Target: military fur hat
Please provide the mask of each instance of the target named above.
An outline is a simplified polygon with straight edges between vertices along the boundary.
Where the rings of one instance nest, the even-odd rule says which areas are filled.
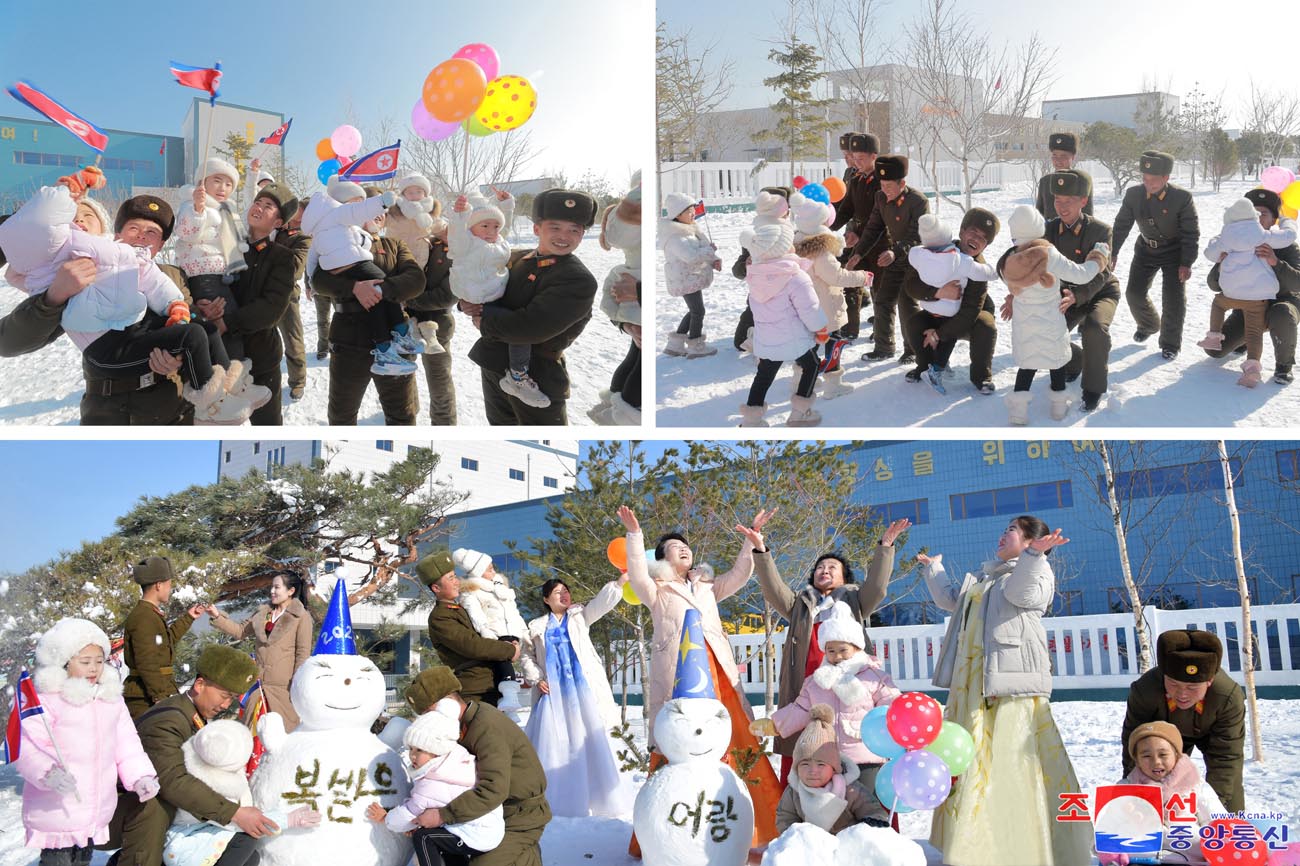
[[[1139,165],[1142,173],[1152,175],[1160,176],[1173,174],[1174,157],[1167,153],[1152,150],[1143,152]]]
[[[1069,132],[1056,132],[1049,135],[1049,149],[1065,151],[1073,154],[1077,154],[1078,141],[1076,134]]]
[[[1133,730],[1126,745],[1130,757],[1136,758],[1136,748],[1141,741],[1149,737],[1158,737],[1169,742],[1177,753],[1183,751],[1183,742],[1181,734],[1177,728],[1172,723],[1161,721],[1153,721],[1141,725]]]
[[[1216,635],[1207,631],[1191,629],[1164,631],[1157,640],[1157,662],[1163,675],[1177,681],[1192,683],[1210,682],[1214,678],[1219,669],[1223,653],[1222,643]]]
[[[1076,196],[1082,196],[1086,197],[1091,195],[1091,179],[1087,174],[1076,169],[1066,169],[1052,173],[1049,177],[1049,189],[1053,195]]]
[[[454,692],[459,693],[462,687],[460,682],[450,668],[444,665],[437,665],[422,670],[406,689],[404,693],[406,702],[417,715],[422,714],[444,697]]]
[[[879,153],[879,140],[874,134],[866,133],[855,133],[851,136],[849,149],[851,152],[872,153]]]
[[[907,176],[909,164],[908,156],[891,154],[878,157],[876,164],[876,174],[880,180],[899,181],[904,180]]]
[[[841,151],[848,151],[851,149],[850,144],[852,137],[855,134],[851,132],[844,132],[839,139],[839,147]]]
[[[213,644],[207,647],[200,656],[196,666],[198,675],[211,684],[237,695],[244,693],[256,680],[258,672],[257,664],[252,657],[229,646]]]
[[[557,220],[574,222],[586,229],[594,224],[599,210],[597,202],[589,195],[580,191],[555,188],[540,193],[534,198],[532,215],[534,222]]]
[[[963,231],[969,227],[973,226],[980,230],[984,236],[987,244],[993,242],[1000,230],[1000,222],[997,216],[990,211],[976,206],[967,211],[961,222],[959,231]]]
[[[156,223],[161,229],[164,242],[171,236],[175,221],[173,209],[167,202],[157,196],[142,194],[126,200],[118,209],[114,222],[114,231],[120,233],[127,222],[133,219],[142,219]]]
[[[143,588],[163,581],[175,579],[176,575],[171,563],[166,557],[153,556],[145,559],[135,565],[132,571],[132,579]]]
[[[454,563],[451,552],[445,548],[438,548],[418,562],[417,569],[417,574],[421,582],[430,586],[445,574],[454,571]]]
[[[261,198],[268,198],[275,202],[278,208],[281,220],[286,223],[297,213],[299,202],[290,189],[286,185],[273,181],[258,191],[254,200]]]
[[[1271,212],[1275,220],[1280,217],[1281,199],[1278,193],[1262,188],[1256,188],[1245,193],[1244,197],[1252,202],[1253,206],[1265,208]]]

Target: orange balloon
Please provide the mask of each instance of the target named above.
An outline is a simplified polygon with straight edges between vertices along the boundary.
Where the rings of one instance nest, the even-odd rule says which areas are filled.
[[[611,541],[607,547],[607,558],[613,566],[621,571],[625,571],[627,567],[627,558],[626,537],[618,537]]]
[[[438,65],[429,74],[424,83],[421,97],[425,107],[431,116],[443,122],[459,122],[470,116],[483,100],[487,82],[482,69],[473,61],[463,58],[453,58]]]
[[[316,156],[322,161],[338,158],[334,151],[329,136],[320,140],[316,147]]]
[[[838,177],[831,176],[826,178],[822,182],[823,187],[827,190],[831,202],[835,203],[842,200],[847,191],[844,182]]]

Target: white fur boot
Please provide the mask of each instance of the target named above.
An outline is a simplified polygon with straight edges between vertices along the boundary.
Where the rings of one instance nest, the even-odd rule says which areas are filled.
[[[742,419],[739,427],[768,427],[767,421],[763,420],[763,416],[767,408],[766,404],[759,406],[750,406],[743,403],[740,407],[740,412]]]
[[[852,387],[844,385],[842,381],[843,369],[839,369],[822,374],[823,383],[821,396],[825,401],[854,392]]]
[[[686,344],[686,336],[675,332],[667,334],[667,340],[663,348],[663,354],[675,357],[683,357],[687,355]]]
[[[792,397],[792,410],[787,421],[787,426],[794,427],[811,427],[820,425],[823,417],[812,408],[816,398],[796,396]]]
[[[431,321],[418,321],[417,328],[418,332],[424,343],[424,348],[423,353],[431,355],[442,354],[446,352],[437,338],[437,322]]]
[[[639,426],[642,422],[642,414],[640,409],[632,406],[624,400],[620,394],[612,394],[611,399],[611,405],[612,423],[621,426]]]
[[[598,425],[606,426],[614,424],[611,402],[611,392],[607,389],[599,390],[600,400],[597,404],[587,411],[587,415]]]
[[[247,400],[253,410],[261,408],[271,399],[271,389],[254,384],[251,371],[252,363],[249,358],[242,361],[232,360],[223,380],[223,386],[226,392],[234,396]]]
[[[1008,420],[1010,425],[1023,426],[1028,424],[1028,409],[1031,399],[1031,394],[1027,391],[1014,391],[1005,397],[1005,402],[1009,415]]]
[[[702,334],[700,337],[687,339],[685,346],[685,356],[690,359],[711,356],[717,354],[717,349],[707,345],[707,335]]]
[[[1056,421],[1062,421],[1067,415],[1071,402],[1065,391],[1061,392],[1052,392],[1050,396],[1050,410],[1051,418]]]
[[[245,423],[251,414],[252,407],[247,399],[226,392],[224,386],[226,371],[218,365],[214,365],[212,378],[200,389],[196,389],[187,384],[183,390],[182,396],[195,406],[194,422],[196,426],[203,425],[237,425]]]

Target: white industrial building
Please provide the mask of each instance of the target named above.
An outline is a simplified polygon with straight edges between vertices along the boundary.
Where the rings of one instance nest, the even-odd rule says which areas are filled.
[[[1042,105],[1042,118],[1048,121],[1065,121],[1083,124],[1103,122],[1140,131],[1138,118],[1150,117],[1158,108],[1167,114],[1177,114],[1179,110],[1179,97],[1175,94],[1156,92],[1148,92],[1054,100],[1045,100]]]

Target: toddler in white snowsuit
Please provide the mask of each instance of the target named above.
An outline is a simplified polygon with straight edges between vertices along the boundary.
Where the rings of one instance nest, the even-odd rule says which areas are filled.
[[[429,829],[420,828],[416,818],[427,809],[440,809],[476,785],[476,758],[457,742],[460,733],[459,704],[445,697],[419,717],[404,731],[403,740],[409,751],[407,770],[412,786],[408,800],[387,811],[376,801],[367,807],[366,815],[374,823],[383,823],[393,833],[411,833],[417,861],[422,866],[467,862],[502,843],[505,829],[502,805],[473,820]]]
[[[87,233],[74,223],[78,210],[66,186],[44,187],[0,227],[0,243],[14,278],[30,296],[47,291],[61,265],[75,258],[87,258],[97,265],[96,282],[70,299],[60,321],[89,366],[102,371],[105,379],[129,379],[149,374],[149,356],[156,347],[182,358],[183,397],[196,406],[195,423],[239,424],[249,418],[253,395],[239,391],[244,367],[231,364],[219,336],[211,340],[203,325],[190,321],[190,310],[177,286],[153,263],[150,251]]]
[[[453,565],[462,582],[458,602],[468,615],[474,630],[484,638],[519,642],[527,633],[527,627],[517,608],[515,591],[511,589],[505,576],[496,572],[491,557],[475,550],[459,548],[452,552]],[[497,707],[504,712],[515,713],[521,708],[518,699],[518,685],[511,661],[492,662],[494,683],[503,696]]]
[[[1206,258],[1220,265],[1219,278],[1220,293],[1213,295],[1209,333],[1197,346],[1216,351],[1222,348],[1222,326],[1228,310],[1241,310],[1243,315],[1247,354],[1238,384],[1253,388],[1261,379],[1261,362],[1267,309],[1271,300],[1276,298],[1280,284],[1271,267],[1255,255],[1255,248],[1265,244],[1274,249],[1284,249],[1297,241],[1297,230],[1294,220],[1283,218],[1278,225],[1266,230],[1261,225],[1253,202],[1243,197],[1225,209],[1223,229],[1219,235],[1211,239],[1205,250]]]
[[[182,189],[183,200],[177,211],[175,252],[177,265],[184,271],[190,293],[195,302],[222,299],[225,304],[225,312],[230,313],[237,309],[237,302],[230,287],[235,275],[248,268],[243,255],[248,249],[245,228],[231,198],[240,181],[237,169],[225,160],[214,157],[206,161],[197,178],[191,195],[187,195],[188,188]],[[233,353],[241,358],[242,346]]]
[[[917,347],[918,367],[908,375],[908,380],[919,380],[921,373],[940,394],[947,393],[942,378],[957,340],[941,340],[937,332],[942,319],[950,318],[960,311],[962,296],[970,279],[987,282],[998,277],[994,266],[978,262],[958,249],[953,241],[954,234],[950,225],[934,214],[925,214],[920,217],[918,225],[920,244],[909,249],[908,260],[924,284],[939,290],[949,282],[958,281],[960,290],[957,299],[918,300],[919,310],[912,315],[920,317],[922,345]]]
[[[246,768],[253,749],[252,733],[246,725],[232,718],[208,722],[181,746],[186,772],[220,796],[242,807],[254,805]],[[240,829],[235,823],[223,825],[203,820],[179,807],[164,840],[163,861],[166,866],[212,866],[221,856]],[[316,827],[320,822],[321,814],[306,805],[287,813],[271,811],[264,814],[280,828]]]
[[[1013,393],[1006,398],[1011,425],[1028,424],[1029,390],[1037,369],[1050,369],[1051,387],[1051,418],[1062,421],[1070,404],[1065,395],[1065,366],[1070,361],[1071,353],[1060,285],[1061,281],[1079,284],[1088,283],[1108,264],[1110,251],[1105,243],[1097,243],[1081,265],[1070,261],[1044,238],[1045,224],[1042,215],[1031,206],[1016,206],[1008,222],[1013,244],[998,263],[997,272],[1009,288],[1014,299],[1012,305],[1013,356],[1019,368]]]
[[[668,295],[684,299],[688,309],[675,331],[669,334],[663,353],[672,356],[694,358],[715,355],[717,350],[707,346],[707,339],[702,330],[705,313],[703,290],[710,286],[715,272],[722,268],[716,247],[705,235],[695,221],[695,201],[685,193],[673,192],[665,197],[666,217],[659,221],[657,244],[664,254],[664,282]]]
[[[313,273],[316,266],[355,281],[383,280],[387,275],[373,260],[371,235],[363,226],[383,216],[397,198],[391,191],[369,197],[359,184],[331,176],[325,194],[313,196],[304,214],[301,231],[312,236],[312,243],[308,253],[307,274]],[[381,297],[372,306],[364,310],[374,346],[371,353],[376,357],[370,371],[376,375],[409,375],[416,372],[416,366],[401,355],[422,352],[425,347],[413,333],[401,304]]]

